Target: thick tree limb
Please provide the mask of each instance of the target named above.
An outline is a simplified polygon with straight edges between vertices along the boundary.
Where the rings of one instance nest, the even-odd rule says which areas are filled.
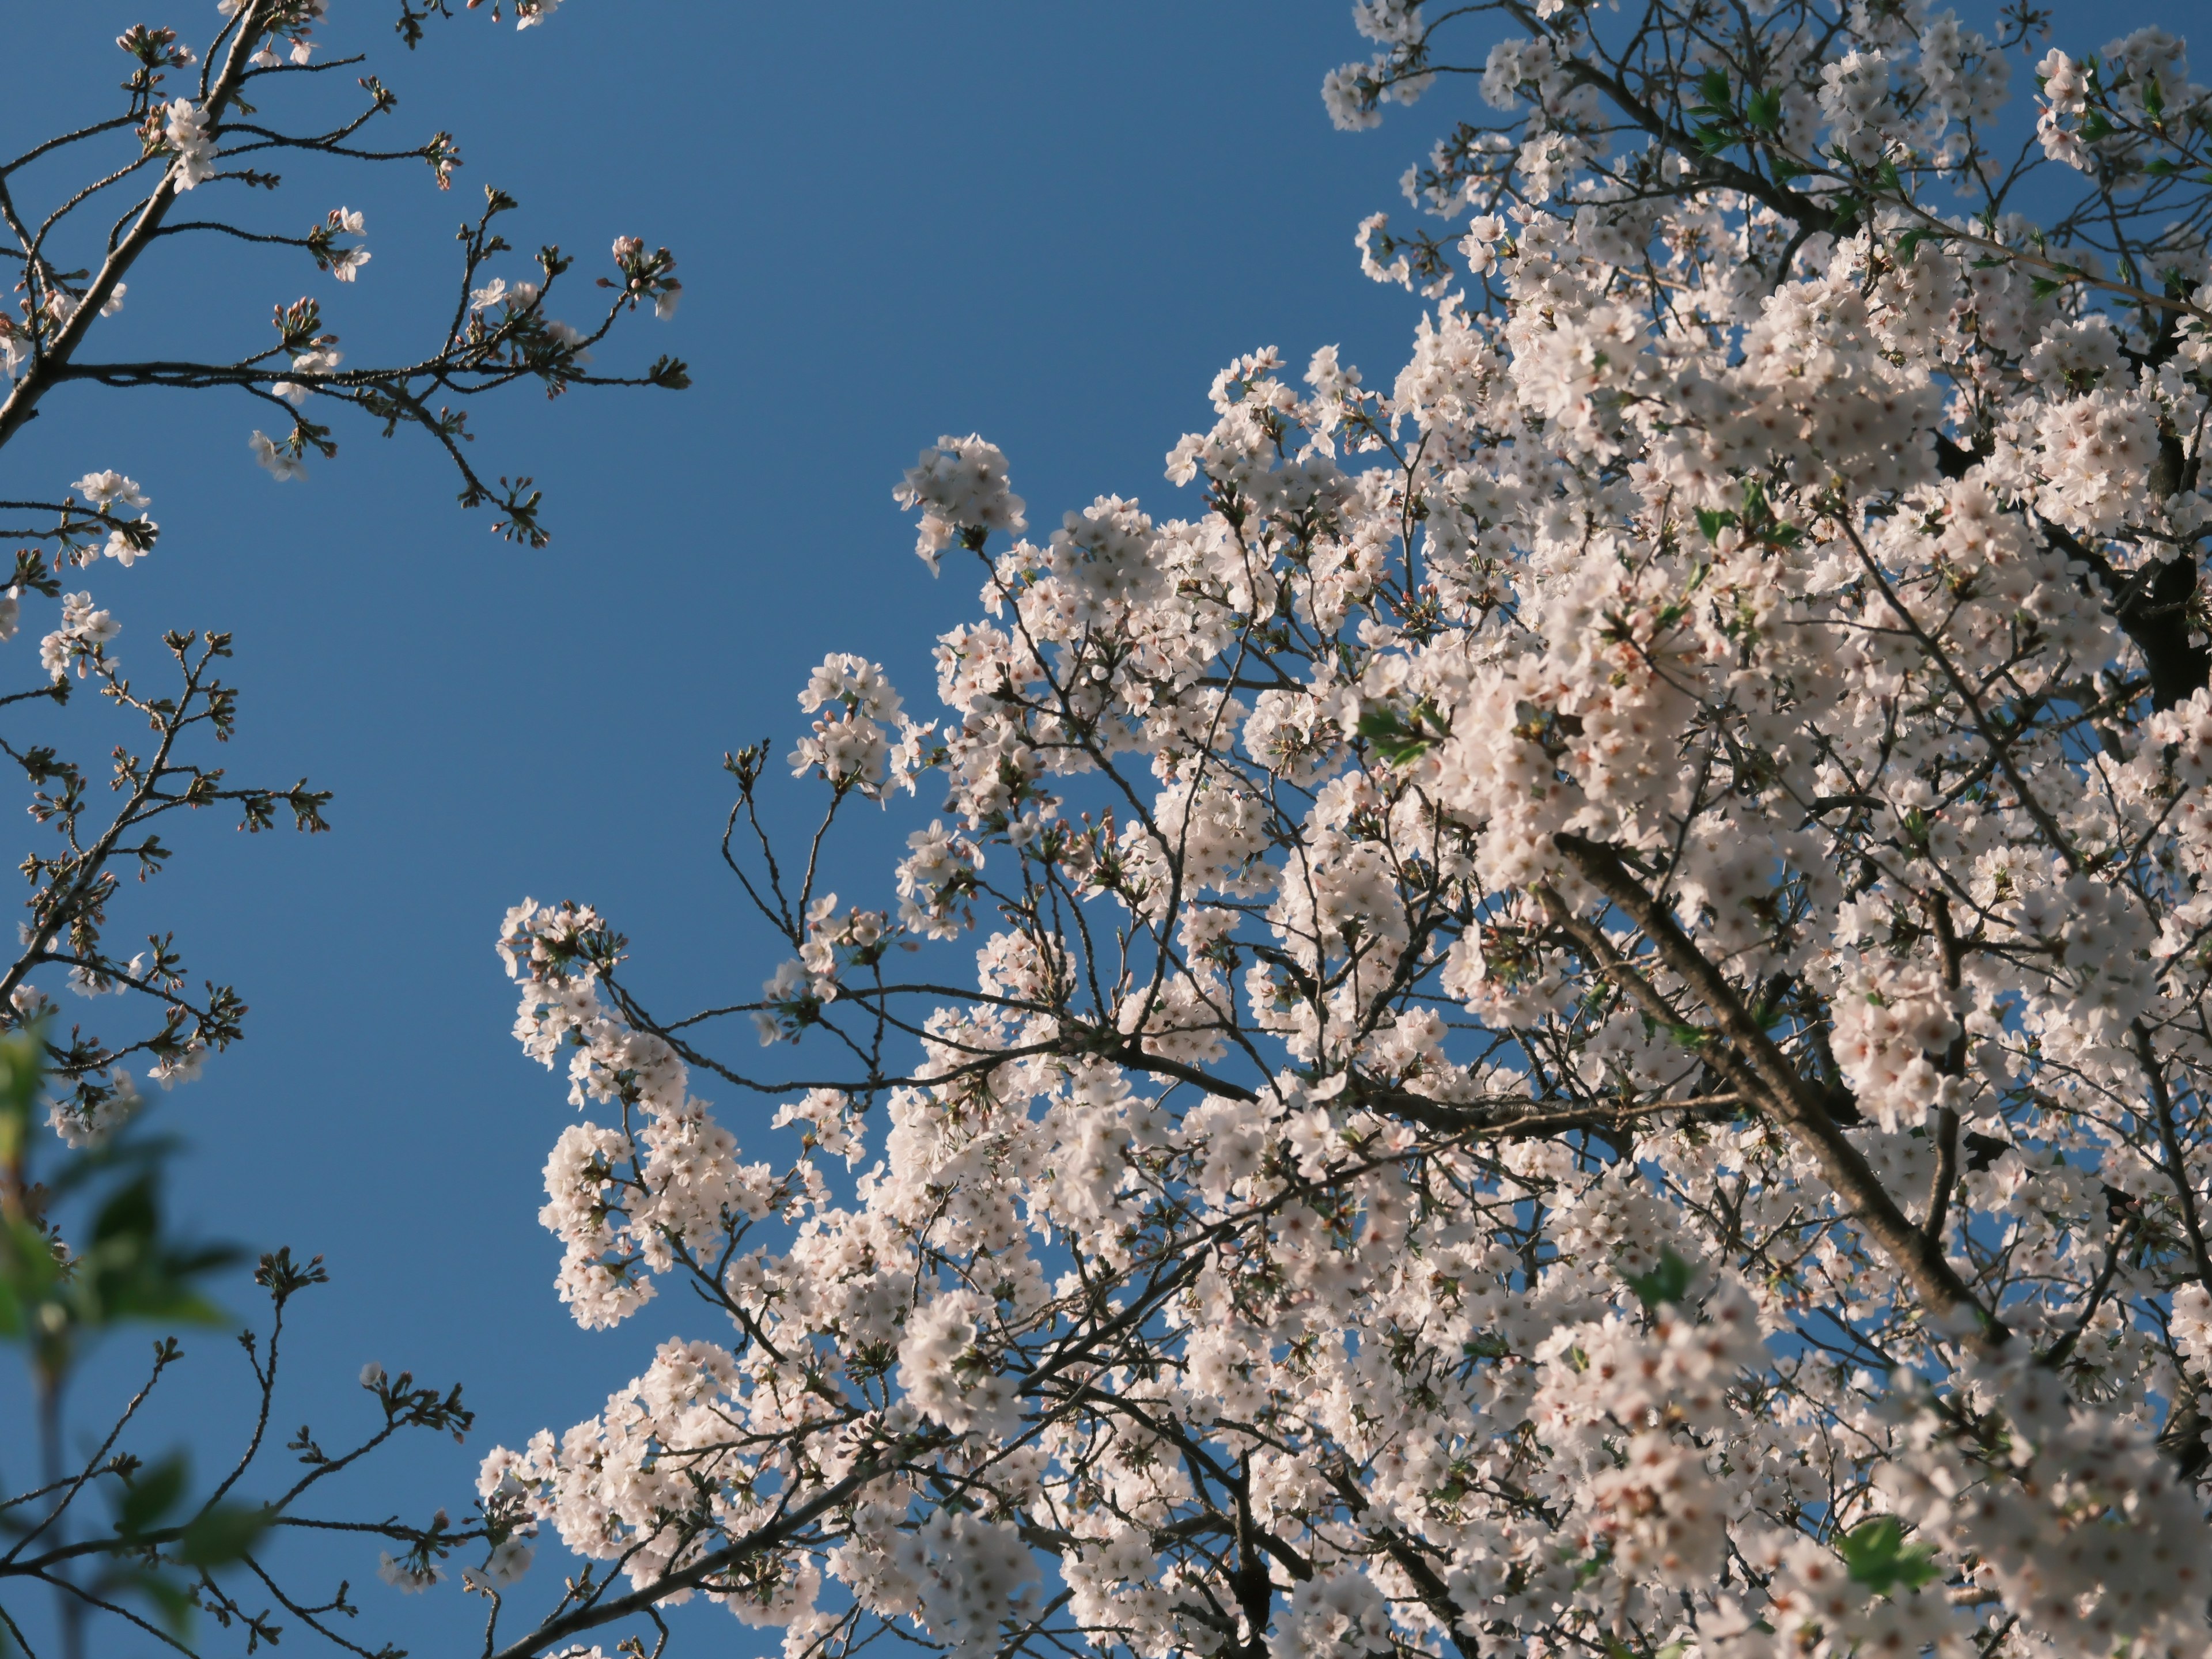
[[[2062,527],[2038,517],[2037,526],[2051,545],[2086,567],[2103,591],[2112,617],[2142,654],[2156,710],[2176,707],[2212,681],[2212,649],[2191,642],[2189,610],[2200,582],[2196,558],[2186,551],[2161,565],[2146,579],[2117,571],[2103,555]]]
[[[1730,1070],[1753,1080],[1764,1105],[1817,1162],[1825,1178],[1925,1302],[1944,1316],[1971,1312],[1983,1325],[1989,1339],[2001,1339],[2005,1334],[1948,1261],[1938,1244],[1911,1223],[1882,1185],[1864,1157],[1828,1114],[1816,1085],[1802,1076],[1747,1010],[1735,988],[1625,866],[1613,848],[1575,835],[1559,832],[1553,839],[1583,878],[1641,928],[1658,959],[1705,1001],[1731,1053]]]

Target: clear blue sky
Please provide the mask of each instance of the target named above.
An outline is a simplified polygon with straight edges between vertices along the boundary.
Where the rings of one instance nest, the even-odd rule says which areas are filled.
[[[675,250],[687,292],[674,323],[639,325],[600,356],[611,367],[673,350],[692,364],[691,392],[504,397],[478,410],[480,467],[533,472],[548,489],[553,545],[533,553],[495,541],[426,443],[341,424],[339,458],[282,487],[251,465],[246,436],[268,420],[241,397],[68,391],[5,455],[0,494],[49,495],[95,466],[140,479],[165,533],[149,562],[88,573],[134,670],[155,669],[163,628],[230,629],[246,702],[232,775],[333,788],[331,836],[242,837],[215,820],[186,827],[173,869],[117,927],[174,927],[196,974],[236,982],[252,1006],[246,1040],[160,1109],[193,1146],[180,1203],[208,1232],[326,1255],[335,1285],[301,1306],[284,1425],[308,1418],[330,1444],[362,1415],[353,1379],[364,1360],[465,1383],[482,1417],[467,1449],[425,1444],[383,1465],[361,1507],[428,1510],[465,1494],[480,1448],[589,1415],[665,1334],[720,1335],[666,1302],[611,1335],[577,1332],[550,1289],[557,1248],[535,1224],[544,1158],[570,1113],[562,1083],[524,1060],[492,942],[503,909],[525,894],[594,902],[634,939],[637,980],[667,1006],[749,998],[777,958],[716,861],[728,747],[794,732],[804,672],[831,648],[866,652],[926,704],[933,633],[973,612],[973,579],[931,583],[889,490],[922,444],[976,429],[1004,446],[1036,526],[1109,491],[1188,514],[1161,472],[1175,439],[1210,422],[1205,387],[1231,355],[1272,343],[1296,364],[1328,343],[1386,381],[1401,360],[1419,306],[1359,276],[1351,237],[1451,116],[1442,100],[1358,137],[1333,132],[1317,96],[1322,72],[1360,48],[1340,0],[765,6],[678,0],[571,0],[549,26],[520,34],[479,15],[439,27],[411,57],[390,33],[391,0],[338,0],[331,40],[366,49],[401,103],[386,131],[406,143],[449,128],[467,160],[449,196],[418,166],[297,174],[264,214],[295,234],[338,203],[366,210],[374,263],[348,288],[295,255],[174,240],[131,276],[128,307],[94,351],[220,356],[262,346],[272,305],[314,294],[355,361],[412,353],[450,304],[453,227],[493,182],[522,199],[510,240],[560,241],[591,275],[618,233]],[[118,29],[145,20],[205,43],[214,5],[21,8],[0,141],[10,150],[115,106]],[[449,1652],[475,1618],[455,1587],[408,1603],[374,1581],[373,1550],[352,1563],[365,1638]],[[225,1339],[201,1336],[176,1396],[207,1468],[240,1364]],[[742,1139],[763,1144],[772,1105],[704,1088]],[[133,734],[83,707],[68,724],[83,761]],[[34,638],[0,653],[11,687],[35,674]],[[716,1639],[767,1652],[774,1641],[715,1624]]]

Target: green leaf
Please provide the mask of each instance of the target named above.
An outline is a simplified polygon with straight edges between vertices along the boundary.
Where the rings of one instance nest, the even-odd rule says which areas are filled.
[[[1850,1577],[1878,1595],[1887,1596],[1900,1585],[1916,1590],[1941,1575],[1933,1560],[1934,1551],[1926,1545],[1905,1542],[1902,1522],[1893,1516],[1867,1521],[1838,1540],[1838,1547],[1845,1562]]]
[[[158,1572],[141,1571],[119,1575],[106,1586],[111,1595],[118,1590],[136,1592],[155,1606],[172,1636],[183,1642],[190,1632],[196,1603],[189,1589],[170,1576]]]
[[[1383,759],[1393,766],[1404,764],[1432,746],[1436,739],[1414,726],[1408,726],[1395,710],[1376,708],[1362,714],[1358,730]]]
[[[2161,86],[2156,76],[2152,75],[2146,77],[2143,83],[2142,96],[2143,106],[2147,113],[2155,121],[2161,117],[2165,107]]]
[[[125,1539],[137,1539],[153,1528],[181,1500],[188,1477],[184,1457],[174,1454],[143,1470],[128,1482],[118,1510],[115,1528]]]
[[[261,1505],[218,1504],[194,1518],[185,1528],[173,1553],[176,1559],[191,1567],[214,1568],[241,1559],[270,1525],[270,1512]]]
[[[1624,1275],[1625,1281],[1648,1310],[1664,1304],[1680,1305],[1696,1273],[1696,1267],[1676,1253],[1670,1246],[1662,1246],[1658,1264],[1648,1273],[1639,1275]]]
[[[2079,129],[2079,136],[2085,141],[2094,142],[2111,136],[2116,130],[2101,111],[2092,109],[2086,113]]]
[[[1907,264],[1912,262],[1918,246],[1935,234],[1923,228],[1916,228],[1906,232],[1899,238],[1894,254],[1899,263]]]
[[[1706,104],[1725,111],[1731,104],[1731,86],[1725,70],[1716,69],[1706,72],[1698,83],[1700,94]]]
[[[198,1291],[191,1282],[236,1260],[238,1252],[224,1247],[181,1246],[164,1237],[155,1174],[147,1173],[113,1194],[101,1208],[72,1285],[75,1317],[84,1326],[95,1327],[130,1317],[210,1325],[226,1322],[222,1312]]]
[[[1746,118],[1753,126],[1769,131],[1778,131],[1781,124],[1783,107],[1780,94],[1769,91],[1755,92],[1747,103]]]
[[[127,1241],[140,1245],[151,1241],[159,1231],[159,1214],[152,1176],[144,1176],[114,1194],[99,1212],[91,1235],[94,1245]]]
[[[1721,528],[1736,525],[1739,521],[1736,514],[1731,510],[1711,510],[1700,508],[1696,510],[1696,518],[1701,531],[1709,540],[1717,538]]]
[[[48,1297],[61,1271],[48,1239],[29,1220],[18,1218],[0,1225],[0,1285],[14,1301],[13,1320],[4,1304],[0,1305],[0,1334],[18,1334],[25,1311]]]

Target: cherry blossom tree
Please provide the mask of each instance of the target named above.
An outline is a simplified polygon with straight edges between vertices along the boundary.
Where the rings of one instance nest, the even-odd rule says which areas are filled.
[[[1458,125],[1407,182],[1442,229],[1362,236],[1370,269],[1431,296],[1405,366],[1375,385],[1325,346],[1299,376],[1261,349],[1214,379],[1214,425],[1172,445],[1172,514],[1109,494],[1036,532],[994,444],[945,436],[904,477],[926,563],[980,580],[979,614],[935,641],[938,709],[917,720],[878,664],[831,653],[805,688],[788,769],[825,793],[818,832],[794,848],[763,831],[780,744],[731,754],[730,878],[788,958],[757,999],[714,986],[683,1009],[647,1007],[614,921],[581,902],[516,906],[500,933],[527,1054],[567,1071],[573,1107],[544,1171],[560,1294],[586,1328],[683,1310],[653,1364],[589,1419],[487,1458],[479,1490],[586,1559],[530,1634],[487,1639],[501,1656],[653,1640],[658,1607],[702,1595],[810,1659],[896,1633],[954,1654],[1711,1656],[2202,1654],[2212,1577],[2203,1391],[2210,1379],[2212,704],[2197,560],[2212,507],[2197,485],[2212,368],[2208,93],[2162,31],[2036,56],[2045,17],[1966,20],[1929,4],[1363,1],[1354,15],[1379,51],[1326,86],[1343,125],[1475,78],[1498,118]],[[908,813],[908,854],[850,899],[834,835],[870,807]],[[705,1092],[778,1102],[769,1147],[743,1146]],[[2016,48],[2033,67],[2034,130],[2002,117]]]
[[[30,888],[16,953],[0,972],[0,1338],[22,1345],[39,1401],[39,1433],[0,1442],[0,1651],[40,1650],[27,1629],[27,1591],[53,1599],[52,1638],[66,1659],[83,1652],[88,1621],[193,1652],[192,1610],[248,1650],[302,1626],[355,1653],[347,1587],[302,1595],[270,1575],[263,1540],[299,1528],[367,1534],[404,1553],[461,1537],[511,1565],[522,1550],[494,1509],[470,1528],[313,1514],[329,1480],[409,1428],[459,1433],[471,1420],[459,1395],[375,1372],[361,1379],[373,1402],[359,1438],[327,1453],[306,1427],[287,1446],[297,1466],[264,1491],[282,1322],[291,1298],[327,1276],[280,1249],[259,1261],[273,1322],[245,1343],[257,1425],[226,1477],[204,1494],[189,1491],[180,1462],[131,1443],[142,1390],[86,1462],[70,1464],[65,1396],[87,1364],[112,1361],[98,1340],[121,1322],[195,1322],[212,1316],[203,1282],[231,1256],[170,1236],[160,1212],[165,1146],[131,1132],[146,1085],[183,1082],[241,1034],[246,1003],[231,986],[192,981],[174,937],[157,931],[133,954],[108,939],[126,876],[149,880],[169,864],[173,823],[214,807],[256,833],[280,821],[320,831],[329,795],[307,785],[240,784],[213,762],[238,719],[238,693],[222,677],[231,638],[217,629],[173,629],[128,673],[116,641],[123,626],[76,573],[132,565],[164,546],[144,489],[122,471],[94,469],[75,481],[10,487],[0,527],[20,544],[0,610],[0,641],[44,611],[50,625],[18,690],[0,692],[0,750],[22,774],[42,838],[21,862]],[[684,366],[666,356],[629,375],[592,369],[590,353],[641,306],[668,316],[681,293],[669,252],[622,236],[583,323],[565,323],[549,307],[574,261],[548,244],[525,276],[501,229],[518,204],[495,188],[462,228],[456,286],[423,319],[423,345],[409,359],[380,365],[346,362],[316,299],[279,300],[272,340],[178,340],[157,360],[101,356],[100,331],[156,247],[241,246],[270,259],[286,296],[309,264],[343,283],[370,280],[364,214],[319,205],[283,232],[256,198],[282,191],[275,164],[294,161],[421,165],[435,189],[448,188],[463,158],[448,132],[404,149],[376,146],[397,100],[359,56],[323,56],[326,0],[221,0],[201,46],[173,28],[135,26],[116,40],[129,67],[120,91],[88,100],[82,123],[0,161],[0,257],[17,269],[14,314],[0,313],[0,447],[88,387],[227,390],[241,398],[239,448],[283,482],[337,454],[339,419],[425,435],[459,474],[464,507],[493,506],[500,534],[536,547],[548,536],[531,478],[482,477],[465,451],[473,399],[510,386],[684,386]],[[119,718],[107,777],[64,756],[52,710],[90,690]],[[64,1023],[58,1002],[64,989],[90,998],[114,993],[145,1016],[119,1039]],[[401,3],[398,31],[410,47],[448,5]],[[542,22],[558,0],[514,0],[518,27]],[[156,1343],[148,1391],[181,1355],[167,1337]]]

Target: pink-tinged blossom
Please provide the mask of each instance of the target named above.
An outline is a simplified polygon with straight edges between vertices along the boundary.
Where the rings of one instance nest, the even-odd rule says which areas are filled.
[[[258,464],[271,473],[278,482],[286,482],[307,476],[307,468],[300,458],[281,447],[257,428],[250,435],[249,447]]]
[[[935,574],[943,550],[965,534],[979,538],[992,532],[1016,532],[1026,527],[1024,501],[1010,490],[1006,456],[998,447],[971,434],[966,438],[940,437],[936,445],[925,450],[892,494],[899,505],[921,513],[916,552]]]
[[[216,160],[213,140],[206,131],[207,112],[187,99],[177,99],[167,106],[164,131],[165,140],[175,156],[170,175],[178,191],[189,191],[208,179],[214,173]]]

